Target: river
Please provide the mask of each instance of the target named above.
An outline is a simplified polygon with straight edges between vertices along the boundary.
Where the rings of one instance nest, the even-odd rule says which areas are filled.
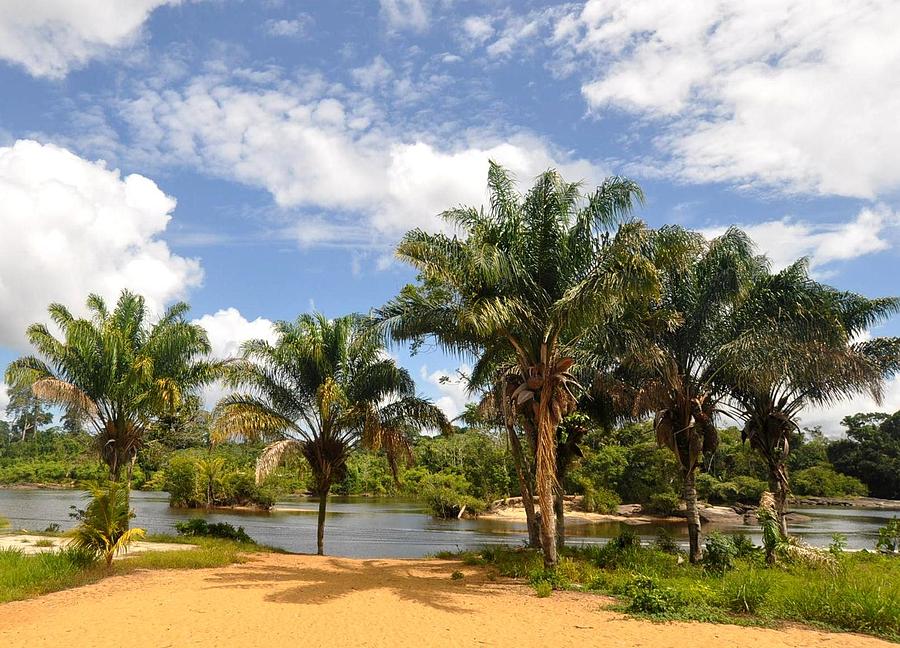
[[[332,555],[352,557],[421,557],[445,550],[472,549],[488,544],[522,544],[525,533],[524,524],[488,519],[441,520],[431,517],[420,502],[398,498],[332,497],[329,501],[325,538],[326,552]],[[261,543],[294,552],[314,553],[317,503],[313,498],[296,498],[279,502],[277,511],[266,513],[243,511],[211,511],[169,508],[166,493],[137,491],[132,494],[132,506],[136,514],[132,524],[153,533],[174,533],[174,523],[194,517],[203,517],[212,522],[226,522],[243,527],[249,535]],[[791,531],[812,544],[827,547],[834,532],[845,533],[850,549],[872,548],[878,529],[899,512],[893,511],[817,507],[794,510],[810,517],[809,521],[792,525]],[[84,506],[84,493],[72,490],[26,489],[0,489],[0,515],[9,519],[13,529],[42,530],[54,522],[66,530],[74,524],[69,515],[71,505]],[[602,543],[619,532],[624,525],[617,523],[570,523],[567,527],[570,544]],[[759,544],[760,538],[756,526],[717,527],[725,533],[747,533]],[[645,541],[653,541],[661,525],[630,526]],[[665,527],[678,539],[686,544],[686,527],[682,524],[670,524]],[[717,528],[707,524],[705,530]]]

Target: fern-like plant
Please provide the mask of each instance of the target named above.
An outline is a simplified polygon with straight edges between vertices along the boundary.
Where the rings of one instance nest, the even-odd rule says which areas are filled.
[[[72,539],[69,546],[95,553],[98,557],[102,556],[108,569],[115,555],[128,549],[131,544],[145,537],[145,530],[138,528],[129,529],[129,521],[134,515],[130,508],[127,486],[120,482],[111,481],[105,485],[89,485],[90,501],[84,511],[79,511],[77,515],[80,524],[70,532]]]

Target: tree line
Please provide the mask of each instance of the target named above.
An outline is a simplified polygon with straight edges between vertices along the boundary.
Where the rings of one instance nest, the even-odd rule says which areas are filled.
[[[900,361],[900,339],[865,337],[865,333],[900,309],[898,298],[871,299],[816,282],[805,259],[775,271],[743,231],[733,228],[713,239],[671,224],[654,230],[632,216],[644,197],[635,182],[613,176],[588,193],[550,169],[523,195],[506,169],[490,163],[488,206],[451,208],[442,214],[452,234],[410,230],[397,246],[397,256],[418,270],[418,280],[373,313],[334,318],[309,313],[276,325],[275,341],[248,340],[238,358],[211,359],[206,331],[186,319],[187,304],[177,303],[151,324],[142,297],[124,291],[112,311],[98,295],[87,299],[87,317],[75,317],[64,305],[50,305],[49,313],[61,336],[36,323],[26,333],[37,353],[13,361],[6,372],[7,383],[57,405],[89,427],[112,481],[129,480],[147,432],[164,421],[208,383],[221,379],[232,391],[213,410],[209,431],[216,440],[237,439],[266,443],[255,468],[259,482],[289,457],[302,458],[313,475],[313,491],[320,499],[316,548],[323,554],[327,495],[345,473],[350,455],[357,447],[383,451],[394,477],[411,456],[411,442],[421,430],[448,430],[450,423],[434,404],[416,394],[413,378],[386,353],[388,344],[406,342],[418,350],[426,341],[474,362],[468,385],[479,400],[478,415],[505,433],[527,515],[530,544],[541,548],[546,566],[554,566],[564,537],[564,487],[590,430],[650,418],[657,445],[672,452],[687,516],[692,562],[701,559],[697,475],[701,459],[716,450],[721,417],[742,421],[742,435],[764,462],[782,534],[786,534],[785,509],[790,486],[787,459],[802,409],[867,393],[877,400]]]

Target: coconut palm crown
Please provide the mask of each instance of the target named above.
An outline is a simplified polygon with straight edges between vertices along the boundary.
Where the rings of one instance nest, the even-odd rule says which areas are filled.
[[[376,312],[376,317],[395,340],[432,341],[449,352],[477,358],[471,378],[473,384],[489,387],[498,383],[497,371],[503,375],[501,395],[531,436],[535,460],[536,484],[541,513],[541,542],[547,566],[556,563],[555,524],[552,505],[556,479],[557,427],[575,409],[579,387],[572,344],[591,327],[603,326],[618,318],[631,300],[653,297],[659,289],[654,266],[640,253],[649,231],[640,223],[628,221],[629,214],[642,199],[640,188],[630,180],[612,177],[586,195],[580,183],[566,182],[554,169],[541,174],[527,193],[520,196],[509,173],[492,162],[488,172],[489,208],[461,207],[445,211],[441,216],[458,234],[429,233],[418,229],[408,232],[397,247],[397,256],[419,270],[419,284],[405,286],[400,295]]]
[[[314,477],[313,491],[319,498],[317,553],[324,554],[324,527],[327,497],[332,485],[343,478],[349,453],[360,444],[372,450],[384,449],[395,475],[399,461],[409,458],[409,437],[423,428],[444,429],[449,425],[443,412],[426,399],[417,396],[411,375],[386,354],[383,340],[361,316],[352,315],[330,320],[320,314],[303,314],[294,322],[279,322],[275,325],[276,341],[250,340],[243,345],[241,358],[228,364],[226,380],[237,392],[219,401],[214,414],[213,430],[214,436],[270,441],[257,462],[257,481],[262,481],[289,455],[300,455],[307,460]]]
[[[155,421],[176,409],[186,399],[215,377],[220,365],[206,359],[211,349],[204,329],[184,319],[189,306],[181,302],[169,307],[158,321],[150,325],[144,297],[123,290],[112,312],[101,297],[92,294],[87,301],[88,318],[75,317],[63,304],[52,304],[48,310],[52,320],[63,334],[58,339],[45,324],[36,323],[28,328],[26,335],[38,354],[20,358],[11,363],[6,372],[6,381],[12,385],[28,385],[38,397],[61,406],[91,422],[102,460],[109,466],[111,478],[118,480],[124,467],[130,470],[145,433]]]

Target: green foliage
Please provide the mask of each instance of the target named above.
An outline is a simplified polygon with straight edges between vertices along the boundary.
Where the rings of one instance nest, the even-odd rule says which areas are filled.
[[[335,486],[334,491],[339,494],[348,495],[352,494],[385,495],[392,495],[397,492],[398,486],[392,474],[388,460],[382,453],[375,453],[363,451],[351,453],[347,461],[344,478]]]
[[[414,449],[415,466],[431,473],[451,472],[462,475],[469,484],[467,493],[481,500],[490,501],[508,496],[513,482],[512,475],[514,470],[504,445],[488,434],[477,430],[468,430],[451,436],[421,437],[416,441]]]
[[[142,529],[129,528],[129,521],[134,515],[130,508],[127,485],[112,481],[104,486],[94,485],[89,488],[90,500],[86,508],[75,516],[80,524],[70,532],[73,547],[87,551],[93,551],[104,558],[108,569],[117,553],[126,551],[131,544],[143,538],[146,532]]]
[[[877,550],[893,553],[897,553],[900,549],[900,519],[895,517],[879,530],[875,545]]]
[[[448,518],[457,517],[464,506],[469,511],[476,514],[483,511],[486,503],[468,494],[471,488],[470,484],[462,475],[446,472],[442,472],[432,475],[428,475],[420,482],[421,496],[435,517]]]
[[[616,513],[621,502],[620,498],[615,492],[603,487],[595,487],[588,485],[583,488],[583,506],[585,511],[606,514],[612,514]]]
[[[775,579],[770,571],[750,565],[742,569],[726,574],[721,581],[721,591],[720,600],[722,605],[728,610],[735,613],[756,614],[760,612]]]
[[[873,497],[896,499],[900,499],[900,411],[892,415],[874,413],[858,414],[845,418],[842,422],[847,429],[847,438],[830,444],[827,449],[828,458],[838,472],[855,477],[864,483]]]
[[[663,492],[661,493],[656,493],[650,496],[648,501],[643,507],[647,512],[656,514],[669,516],[676,512],[679,508],[681,503],[679,496],[673,492]]]
[[[868,490],[865,484],[853,477],[839,473],[830,465],[819,465],[798,471],[793,474],[791,482],[794,493],[798,495],[812,495],[830,497],[864,496],[868,494]]]
[[[209,523],[205,520],[201,518],[193,518],[187,521],[176,523],[175,527],[179,535],[194,537],[205,537],[220,538],[248,544],[256,544],[254,540],[245,532],[242,526],[236,528],[232,525],[228,523]]]
[[[681,604],[674,590],[661,584],[657,579],[644,575],[635,575],[625,590],[626,595],[631,599],[627,609],[631,612],[654,615],[663,615],[670,614],[678,609]]]
[[[656,549],[665,553],[676,555],[680,553],[680,548],[675,538],[671,532],[664,528],[660,528],[657,533],[657,536],[653,544]]]
[[[720,481],[712,475],[707,473],[699,473],[696,479],[696,484],[699,497],[713,504],[728,504],[737,502],[746,503],[757,503],[763,492],[767,490],[767,484],[762,479],[758,479],[749,475],[735,475],[730,481]]]
[[[551,583],[547,581],[542,580],[532,584],[536,594],[540,598],[545,598],[550,596],[553,591],[553,587]]]
[[[215,455],[194,451],[180,451],[172,454],[162,469],[161,487],[170,494],[170,505],[179,507],[198,508],[209,505],[218,506],[253,506],[267,510],[274,504],[276,493],[274,487],[265,482],[261,487],[257,485],[251,468],[242,466],[224,451]]]
[[[543,571],[538,552],[504,547],[485,548],[478,555],[479,563],[495,567],[502,575],[529,579],[532,585],[540,584],[544,591],[569,587],[592,590],[626,598],[624,609],[633,613],[669,619],[692,619],[710,622],[770,623],[774,621],[813,623],[839,630],[868,633],[895,640],[900,639],[900,562],[893,557],[863,552],[846,553],[840,570],[821,565],[785,564],[777,569],[764,569],[755,553],[734,559],[733,569],[720,574],[685,563],[679,564],[673,556],[652,548],[610,542],[606,545],[567,549],[560,563],[565,566],[564,577]]]
[[[731,538],[718,532],[712,532],[707,537],[705,545],[705,552],[703,558],[703,564],[706,569],[714,573],[721,574],[734,568],[735,559],[739,553]]]

